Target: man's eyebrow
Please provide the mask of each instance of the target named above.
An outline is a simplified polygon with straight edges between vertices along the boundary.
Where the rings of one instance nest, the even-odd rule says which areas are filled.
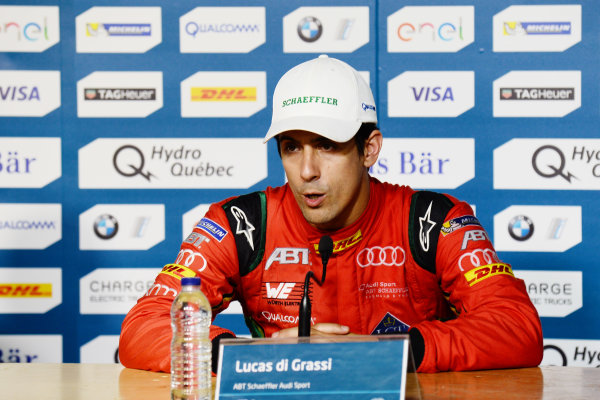
[[[287,140],[288,141],[294,141],[294,139],[293,138],[289,136],[284,134],[280,134],[279,139],[281,141]]]

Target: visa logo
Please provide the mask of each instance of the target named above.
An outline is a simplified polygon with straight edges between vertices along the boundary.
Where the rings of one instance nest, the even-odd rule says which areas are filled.
[[[414,97],[416,101],[428,101],[432,102],[441,101],[454,101],[454,97],[453,95],[452,88],[450,87],[443,88],[438,86],[434,87],[411,87]]]
[[[37,86],[30,87],[26,86],[5,86],[7,87],[0,86],[0,100],[6,100],[27,101],[36,100],[40,101],[40,97],[39,92]]]

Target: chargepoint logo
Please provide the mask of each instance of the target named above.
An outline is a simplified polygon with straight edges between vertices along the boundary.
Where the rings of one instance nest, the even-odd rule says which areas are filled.
[[[181,82],[180,86],[181,94],[181,117],[249,117],[266,107],[266,71],[238,71],[234,72],[226,71],[203,71],[194,74]]]
[[[544,338],[544,353],[541,365],[580,367],[587,367],[600,368],[600,340],[549,339]],[[589,382],[583,380],[584,374],[575,374],[574,377],[583,377],[575,382],[570,382],[577,387],[582,387]]]
[[[126,314],[136,303],[152,286],[156,277],[161,270],[154,268],[98,268],[80,279],[80,314]]]
[[[494,247],[499,251],[529,251],[552,252],[564,252],[582,241],[582,223],[581,206],[533,206],[515,205],[507,208],[494,216]]]
[[[0,335],[0,363],[62,363],[63,343],[62,335],[26,335]]]
[[[474,80],[474,71],[406,71],[388,82],[388,116],[393,117],[457,117],[473,107],[475,103]]]
[[[543,5],[539,6],[529,5],[515,5],[505,9],[493,17],[493,52],[561,52],[566,50],[581,41],[581,5]]]
[[[470,138],[435,139],[421,138],[417,139],[413,138],[400,139],[394,138],[386,138],[386,144],[382,150],[376,163],[370,169],[370,174],[383,181],[407,185],[417,188],[455,189],[475,177],[475,166],[474,139]]]
[[[512,71],[493,81],[493,109],[494,117],[562,117],[581,107],[581,71]]]
[[[79,188],[109,188],[154,189],[177,188],[186,189],[209,188],[247,188],[267,177],[267,147],[262,143],[262,139],[149,139],[97,139],[79,150]]]
[[[78,117],[121,117],[144,118],[163,107],[163,81],[162,72],[146,71],[130,71],[126,72],[96,71],[77,82],[77,109]]]
[[[494,150],[494,189],[529,189],[586,190],[600,190],[600,139],[513,139]]]
[[[60,71],[8,70],[0,70],[0,117],[43,117],[61,106],[61,78]]]
[[[0,205],[0,249],[36,249],[40,250],[45,249],[62,238],[62,208],[61,204],[42,203],[4,203]]]
[[[248,53],[266,42],[266,28],[265,7],[197,7],[179,18],[180,53]]]
[[[0,313],[7,314],[43,314],[54,308],[62,303],[62,270],[59,268],[31,268],[18,267],[14,268],[0,268]]]
[[[42,52],[58,43],[60,39],[59,6],[0,6],[0,52]]]
[[[387,18],[387,48],[389,52],[457,52],[474,41],[474,6],[405,6]]]
[[[583,306],[582,293],[582,271],[549,271],[519,270],[514,272],[516,277],[524,280],[530,298],[541,317],[564,317],[574,312]]]
[[[78,53],[145,53],[162,42],[162,23],[160,7],[93,7],[76,17],[76,48]]]
[[[5,137],[0,139],[0,187],[11,188],[40,188],[59,178],[61,174],[61,138],[27,137]]]
[[[79,216],[79,249],[84,250],[148,250],[165,239],[165,210],[163,204],[99,204],[87,210]]]
[[[283,17],[283,47],[285,53],[313,53],[317,52],[340,53],[351,53],[369,42],[369,7],[301,7]]]

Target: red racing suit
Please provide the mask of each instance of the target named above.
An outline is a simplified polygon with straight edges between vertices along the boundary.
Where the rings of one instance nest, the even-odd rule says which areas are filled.
[[[409,333],[418,372],[507,368],[537,366],[541,360],[543,351],[541,324],[537,313],[529,298],[522,280],[515,278],[510,265],[500,262],[489,238],[468,204],[447,195],[384,183],[371,178],[369,204],[360,218],[352,224],[336,232],[319,231],[306,222],[288,185],[233,198],[214,204],[183,243],[175,263],[166,265],[158,275],[154,284],[130,311],[123,322],[119,349],[121,362],[127,367],[169,372],[171,331],[169,313],[172,301],[180,289],[180,277],[199,275],[202,279],[202,288],[213,308],[213,316],[225,309],[232,300],[238,300],[242,306],[247,326],[255,337],[270,336],[276,331],[297,325],[299,308],[306,273],[311,269],[319,280],[323,269],[317,247],[321,236],[328,233],[333,239],[334,251],[327,266],[326,279],[322,286],[311,284],[312,323],[333,322],[348,326],[353,333],[364,334]],[[210,339],[226,336],[228,331],[212,325]]]

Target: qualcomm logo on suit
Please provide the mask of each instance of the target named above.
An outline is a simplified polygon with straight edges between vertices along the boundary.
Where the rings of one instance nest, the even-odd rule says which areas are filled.
[[[161,43],[162,39],[161,7],[93,7],[76,17],[76,52],[81,53],[144,53]]]
[[[474,71],[407,71],[388,81],[388,117],[457,117],[473,107],[475,103],[474,82]]]
[[[547,139],[512,139],[494,150],[494,189],[546,189],[569,190],[600,190],[600,139]]]
[[[515,205],[507,208],[494,216],[494,247],[499,251],[564,252],[578,244],[582,241],[582,221],[581,206],[538,206]]]
[[[375,165],[370,168],[370,174],[378,179],[392,183],[408,185],[414,188],[435,188],[454,189],[474,178],[475,174],[474,138],[453,138],[449,139],[441,138],[386,138],[384,146]]]

